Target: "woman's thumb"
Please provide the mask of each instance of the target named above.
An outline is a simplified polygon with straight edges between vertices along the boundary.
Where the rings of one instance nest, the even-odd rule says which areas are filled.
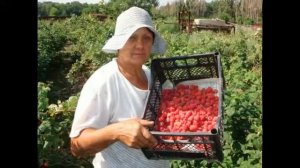
[[[154,121],[144,120],[145,119],[141,119],[139,120],[138,120],[141,125],[148,127],[150,127],[154,125]]]

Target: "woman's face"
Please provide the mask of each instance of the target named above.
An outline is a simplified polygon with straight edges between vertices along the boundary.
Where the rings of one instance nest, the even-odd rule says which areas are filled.
[[[152,46],[154,39],[153,33],[147,28],[143,27],[136,30],[127,41],[123,47],[119,51],[118,56],[119,60],[134,65],[141,65],[145,63],[148,59],[151,53]]]

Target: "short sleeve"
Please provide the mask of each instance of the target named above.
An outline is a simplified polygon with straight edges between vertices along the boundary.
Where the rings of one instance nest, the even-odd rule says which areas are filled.
[[[111,103],[113,98],[112,97],[112,93],[109,93],[110,89],[107,80],[104,75],[99,75],[95,74],[86,82],[80,94],[75,113],[70,134],[70,137],[74,137],[78,136],[83,129],[90,128],[94,128],[96,129],[105,127],[108,124],[111,117],[112,107]]]

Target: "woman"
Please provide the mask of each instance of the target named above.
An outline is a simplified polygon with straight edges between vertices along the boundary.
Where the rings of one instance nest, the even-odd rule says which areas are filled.
[[[108,40],[102,50],[109,53],[116,53],[117,57],[110,62],[98,69],[88,80],[82,89],[76,110],[70,135],[71,139],[71,150],[73,155],[78,156],[91,155],[96,154],[93,162],[94,168],[112,168],[116,167],[125,168],[142,167],[140,168],[155,167],[160,168],[169,167],[169,162],[165,160],[148,160],[141,151],[141,148],[151,147],[157,144],[157,141],[147,129],[154,125],[153,121],[141,120],[147,101],[151,84],[151,79],[150,70],[143,64],[148,60],[151,53],[164,53],[166,48],[166,44],[157,31],[153,28],[153,24],[150,15],[143,9],[136,7],[132,7],[118,15],[114,36]]]

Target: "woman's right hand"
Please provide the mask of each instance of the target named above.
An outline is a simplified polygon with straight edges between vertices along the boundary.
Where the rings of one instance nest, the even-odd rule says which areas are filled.
[[[157,144],[157,141],[155,137],[149,132],[148,128],[153,126],[155,122],[146,120],[140,119],[131,119],[123,121],[122,121],[118,123],[117,122],[119,130],[116,132],[118,132],[117,139],[125,144],[130,147],[138,149],[143,148],[152,147]]]

